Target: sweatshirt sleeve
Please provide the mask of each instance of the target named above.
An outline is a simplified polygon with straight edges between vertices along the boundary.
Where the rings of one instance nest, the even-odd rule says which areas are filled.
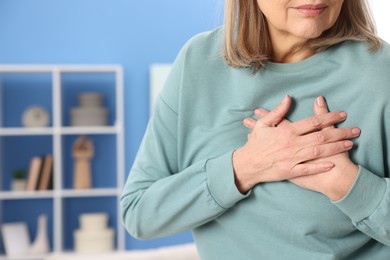
[[[165,236],[191,229],[206,223],[222,214],[245,196],[238,191],[235,185],[230,152],[217,158],[204,159],[179,172],[176,165],[177,157],[175,134],[175,122],[177,115],[160,99],[156,107],[157,112],[150,122],[134,164],[127,180],[121,200],[121,205],[123,221],[130,234],[139,239],[146,239]]]
[[[376,109],[367,110],[365,107],[361,112],[367,115],[365,117],[359,116],[359,120],[370,122],[365,125],[366,133],[370,136],[369,140],[379,140],[374,147],[378,152],[371,152],[371,156],[381,158],[376,162],[382,162],[375,170],[366,162],[361,161],[364,166],[359,165],[359,173],[353,185],[346,196],[338,201],[334,202],[337,207],[349,217],[356,228],[368,236],[380,242],[385,245],[390,246],[390,180],[389,175],[390,155],[389,151],[390,143],[390,103],[388,97],[390,93],[389,83],[390,79],[388,68],[390,64],[390,49],[387,43],[383,43],[383,48],[376,54],[373,66],[367,66],[370,68],[364,77],[371,81],[376,80],[371,84],[378,87],[376,94]],[[370,161],[369,154],[365,154],[365,160]],[[370,118],[375,118],[377,123],[373,124]]]
[[[348,216],[352,221],[356,228],[367,235],[384,244],[390,247],[390,180],[387,178],[381,178],[363,167],[359,166],[359,174],[348,194],[341,200],[334,202],[336,206]]]
[[[218,217],[240,200],[249,195],[243,195],[237,190],[234,180],[234,175],[231,158],[233,150],[216,158],[204,158],[183,169],[178,161],[178,122],[180,114],[178,108],[181,80],[186,51],[186,46],[181,52],[175,62],[157,102],[142,142],[124,188],[121,200],[122,219],[126,228],[130,234],[139,239],[147,239],[165,236],[196,228]]]

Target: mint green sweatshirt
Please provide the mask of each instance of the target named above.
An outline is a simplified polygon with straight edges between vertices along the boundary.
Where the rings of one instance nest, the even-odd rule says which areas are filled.
[[[300,259],[358,259],[383,260],[390,259],[390,98],[390,46],[385,43],[379,52],[371,53],[363,42],[344,42],[300,62],[289,64],[269,63],[263,71],[254,75],[250,69],[236,69],[228,66],[221,56],[222,27],[211,32],[203,33],[193,38],[183,47],[176,60],[159,98],[123,192],[121,203],[124,224],[130,234],[139,239],[157,238],[191,229],[201,257],[206,260],[249,259],[283,260]],[[231,158],[234,150],[246,144],[248,130],[242,124],[242,119],[253,116],[253,110],[258,107],[273,109],[287,93],[294,99],[294,105],[288,116],[289,120],[296,121],[313,115],[313,101],[319,94],[326,98],[330,111],[348,111],[348,119],[339,126],[359,126],[362,132],[350,154],[351,159],[359,166],[359,175],[349,193],[340,201],[334,202],[322,194],[301,188],[287,181],[259,184],[246,195],[240,194],[235,185]]]

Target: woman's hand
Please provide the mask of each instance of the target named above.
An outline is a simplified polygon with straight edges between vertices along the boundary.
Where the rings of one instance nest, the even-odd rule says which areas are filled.
[[[353,143],[347,139],[359,136],[356,133],[356,128],[329,128],[329,127],[346,119],[346,113],[342,112],[332,112],[324,113],[292,123],[284,119],[291,106],[291,98],[287,96],[275,109],[270,112],[263,110],[257,110],[264,114],[259,120],[249,119],[244,119],[244,124],[253,130],[248,136],[247,143],[233,153],[233,165],[235,173],[236,184],[241,193],[245,193],[258,183],[278,181],[295,179],[298,182],[306,183],[304,179],[299,180],[298,177],[312,175],[329,171],[336,165],[330,160],[316,160],[322,159],[345,152],[352,148]]]
[[[328,171],[319,172],[290,179],[290,181],[304,188],[323,193],[331,199],[336,200],[340,199],[346,195],[356,178],[358,170],[358,167],[350,160],[347,152],[343,152],[328,157],[309,161],[306,161],[305,164],[313,164],[315,165],[321,162],[326,163],[330,163],[334,166]],[[314,105],[315,116],[325,115],[329,112],[323,97],[318,97]],[[257,121],[251,118],[244,119],[244,125],[253,130]],[[271,113],[263,109],[256,109],[255,113],[260,119],[270,115]],[[356,128],[351,128],[352,137],[345,136],[345,139],[356,137],[360,134],[360,129]],[[293,124],[285,119],[281,121],[280,125]],[[332,126],[322,128],[323,132],[336,128]]]
[[[344,152],[324,159],[333,163],[336,166],[328,172],[315,175],[312,176],[300,177],[292,179],[290,181],[304,188],[322,193],[332,200],[335,201],[342,199],[347,194],[354,182],[358,174],[358,166],[351,161],[349,157],[348,152]],[[329,110],[323,97],[318,97],[314,105],[314,111],[316,115],[327,114]],[[360,130],[356,128],[356,134],[360,134]],[[328,128],[334,128],[333,126]]]

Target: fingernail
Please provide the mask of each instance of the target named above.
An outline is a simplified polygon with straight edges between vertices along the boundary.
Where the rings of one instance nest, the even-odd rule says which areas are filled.
[[[243,120],[243,123],[245,127],[252,127],[252,121],[249,119],[247,118]]]
[[[324,169],[329,169],[329,170],[333,168],[335,165],[333,163],[329,162],[325,162],[323,165]]]
[[[352,134],[357,135],[359,135],[361,132],[362,131],[358,128],[353,128],[352,130]]]
[[[325,102],[322,96],[317,97],[317,98],[316,102],[317,100],[317,105],[320,106],[325,106]]]
[[[288,102],[288,100],[289,96],[287,95],[286,95],[283,100],[282,103],[284,104]]]
[[[348,149],[352,148],[353,146],[353,142],[348,140],[349,141],[345,141],[344,143],[344,147]]]
[[[347,113],[345,112],[340,112],[339,115],[341,118],[346,118],[347,117]]]

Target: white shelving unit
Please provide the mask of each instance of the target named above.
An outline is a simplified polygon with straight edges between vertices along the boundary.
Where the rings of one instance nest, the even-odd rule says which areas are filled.
[[[121,66],[117,65],[0,65],[0,226],[3,222],[4,213],[3,203],[13,203],[17,201],[25,201],[34,202],[42,199],[49,200],[52,206],[52,251],[57,252],[67,251],[64,247],[64,224],[67,220],[63,216],[67,210],[65,200],[112,198],[116,201],[116,212],[114,216],[116,225],[115,229],[117,250],[125,250],[125,231],[121,224],[119,208],[119,200],[124,182],[124,130],[123,99],[124,95],[123,84],[123,71]],[[6,174],[3,170],[4,157],[7,152],[3,145],[6,138],[43,138],[51,139],[51,152],[54,158],[53,179],[53,189],[47,191],[19,192],[11,191],[6,188],[8,184],[4,183]],[[97,139],[107,137],[116,154],[114,156],[116,172],[107,178],[115,178],[114,185],[107,187],[98,187],[86,190],[75,190],[66,183],[64,175],[71,167],[67,166],[65,146],[69,147],[69,139],[79,135],[90,135]],[[112,105],[114,111],[110,111],[114,116],[108,126],[86,127],[71,127],[64,117],[69,107],[64,107],[66,88],[64,80],[68,75],[75,76],[76,80],[72,79],[73,84],[77,84],[77,77],[81,78],[85,76],[89,78],[99,75],[112,75],[113,82],[107,86],[114,89],[104,90],[113,92]],[[5,123],[7,113],[11,113],[3,105],[6,98],[4,88],[13,87],[2,85],[2,77],[9,76],[16,78],[20,75],[30,75],[34,76],[39,74],[46,75],[50,80],[50,85],[47,89],[47,93],[40,93],[44,95],[51,95],[50,99],[52,111],[48,111],[52,118],[49,127],[37,128],[26,128],[13,123],[9,124]],[[5,259],[4,252],[0,252],[0,259]],[[79,87],[83,93],[83,83]],[[32,146],[27,149],[34,149]]]

